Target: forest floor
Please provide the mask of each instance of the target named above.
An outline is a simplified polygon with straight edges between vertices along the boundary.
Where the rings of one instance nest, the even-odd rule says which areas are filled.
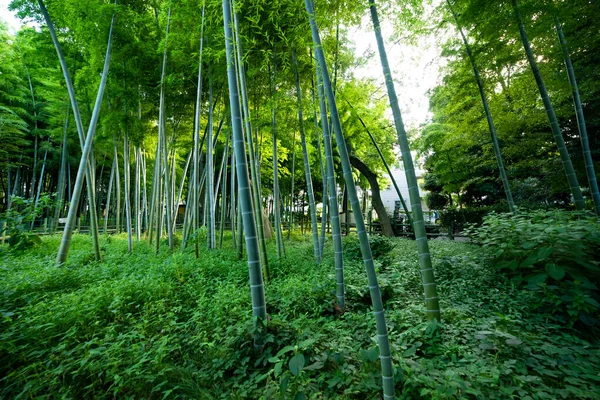
[[[375,328],[364,269],[355,237],[346,238],[344,247],[347,306],[344,315],[334,312],[334,275],[331,243],[326,244],[323,265],[314,265],[310,240],[297,234],[286,246],[287,258],[277,261],[273,246],[269,248],[271,279],[265,286],[269,317],[266,344],[261,353],[254,351],[252,339],[253,328],[247,265],[232,249],[202,251],[197,260],[192,249],[169,253],[164,243],[158,255],[144,242],[134,242],[134,254],[128,254],[125,235],[101,238],[104,260],[95,262],[89,237],[75,234],[68,262],[61,269],[53,265],[60,237],[43,237],[43,244],[18,254],[0,246],[0,398],[195,398],[376,399],[381,397],[378,354]],[[387,253],[388,240],[373,240],[391,342],[398,398],[515,398],[519,399],[600,398],[600,342],[588,332],[559,324],[553,316],[535,311],[539,293],[519,287],[485,264],[481,249],[473,244],[439,240],[430,241],[442,311],[442,323],[426,323],[415,243],[408,239],[392,239],[393,249]]]

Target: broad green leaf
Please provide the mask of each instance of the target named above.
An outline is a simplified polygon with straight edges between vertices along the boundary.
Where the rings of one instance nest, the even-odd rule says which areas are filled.
[[[281,381],[280,385],[280,389],[281,393],[285,393],[286,389],[287,390],[289,382],[289,375],[284,375]]]
[[[585,302],[594,306],[597,308],[600,308],[600,303],[599,303],[594,299],[590,297],[586,297],[585,300]]]
[[[299,343],[298,347],[301,349],[305,349],[309,347],[313,344],[314,344],[316,340],[314,339],[307,339]]]
[[[318,370],[322,368],[323,368],[324,364],[323,362],[319,361],[316,362],[308,366],[304,367],[304,370]]]
[[[293,350],[295,348],[292,346],[286,346],[280,350],[275,356],[275,358],[278,358],[284,354],[288,352]]]
[[[572,260],[574,261],[578,264],[590,270],[595,271],[600,271],[600,267],[598,266],[596,262],[586,260],[578,259],[580,258],[576,258]]]
[[[561,280],[565,275],[566,271],[562,268],[552,263],[550,263],[545,265],[545,269],[547,274],[554,279],[559,280]]]
[[[529,284],[531,285],[535,285],[543,283],[547,278],[549,276],[545,273],[541,273],[532,276],[527,279]]]
[[[361,352],[365,359],[372,362],[377,360],[379,356],[379,349],[377,345],[366,350],[361,350]]]
[[[510,338],[505,341],[505,343],[511,346],[517,346],[523,343],[522,342],[522,341],[516,338]]]
[[[402,356],[405,357],[409,357],[415,354],[417,349],[414,345],[403,352]]]
[[[518,260],[513,260],[515,259],[511,260],[506,260],[502,261],[496,265],[497,268],[502,269],[506,269],[515,270],[519,265]]]
[[[479,346],[480,349],[485,350],[492,350],[496,349],[496,347],[493,343],[489,343],[485,342],[486,343],[481,343]]]
[[[289,367],[291,372],[294,376],[298,376],[304,367],[305,361],[304,355],[301,353],[297,353],[289,362]]]
[[[545,259],[553,253],[553,249],[549,247],[540,247],[528,256],[519,266],[519,268],[525,268],[535,264],[536,263]]]
[[[282,362],[278,362],[277,364],[276,362],[274,369],[274,373],[275,377],[277,377],[281,374],[282,370],[283,363]]]

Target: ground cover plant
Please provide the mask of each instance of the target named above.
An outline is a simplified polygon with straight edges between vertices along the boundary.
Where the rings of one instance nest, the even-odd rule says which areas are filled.
[[[44,237],[42,244],[23,254],[2,248],[0,278],[0,395],[4,398],[319,398],[379,399],[380,372],[376,339],[366,279],[356,237],[345,238],[347,307],[343,314],[336,313],[334,263],[328,243],[323,264],[317,267],[309,256],[313,243],[299,235],[286,244],[287,258],[271,264],[272,279],[266,288],[269,323],[262,352],[254,351],[247,266],[231,249],[205,251],[196,260],[193,250],[168,253],[166,241],[157,256],[152,247],[140,242],[136,252],[128,254],[126,236],[102,238],[105,259],[95,262],[92,245],[85,236],[75,235],[72,255],[63,268],[55,269],[54,257],[60,238]],[[444,319],[439,323],[424,323],[417,255],[410,239],[377,239],[377,268],[388,321],[398,397],[407,398],[597,398],[600,381],[600,350],[596,337],[557,322],[550,312],[538,309],[538,295],[487,263],[481,246],[438,239],[431,242],[432,257],[436,270]]]
[[[598,339],[600,326],[600,195],[595,172],[600,151],[598,64],[600,3],[591,1],[489,0],[420,1],[265,0],[0,0],[0,20],[11,11],[26,25],[13,29],[0,21],[0,398],[382,398],[598,398]],[[398,234],[412,240],[389,239]]]

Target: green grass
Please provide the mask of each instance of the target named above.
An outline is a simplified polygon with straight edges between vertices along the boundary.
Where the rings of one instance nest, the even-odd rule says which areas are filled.
[[[53,266],[59,237],[45,237],[42,244],[23,253],[10,253],[6,247],[0,248],[0,398],[250,398],[320,398],[375,399],[380,397],[379,366],[375,330],[364,269],[354,249],[356,238],[345,240],[346,255],[347,311],[336,316],[332,249],[327,247],[322,266],[314,266],[309,236],[286,242],[287,258],[277,262],[273,246],[269,248],[272,279],[265,287],[270,321],[263,353],[255,353],[252,340],[253,327],[247,267],[231,250],[202,251],[199,260],[188,250],[170,254],[164,245],[158,255],[144,242],[134,243],[134,254],[128,255],[125,236],[102,238],[104,261],[95,263],[89,237],[75,235],[68,262],[61,269]],[[442,324],[426,324],[415,244],[409,239],[394,239],[391,253],[380,255],[376,261],[388,319],[399,398],[534,398],[600,398],[600,353],[597,341],[581,332],[557,324],[552,316],[535,312],[535,293],[517,286],[484,263],[480,248],[472,244],[435,240],[431,244],[443,315]]]

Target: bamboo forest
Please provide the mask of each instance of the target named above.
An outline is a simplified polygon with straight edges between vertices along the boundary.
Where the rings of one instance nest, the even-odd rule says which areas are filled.
[[[0,399],[600,399],[600,193],[596,175],[600,162],[600,1],[590,0],[0,0]]]

